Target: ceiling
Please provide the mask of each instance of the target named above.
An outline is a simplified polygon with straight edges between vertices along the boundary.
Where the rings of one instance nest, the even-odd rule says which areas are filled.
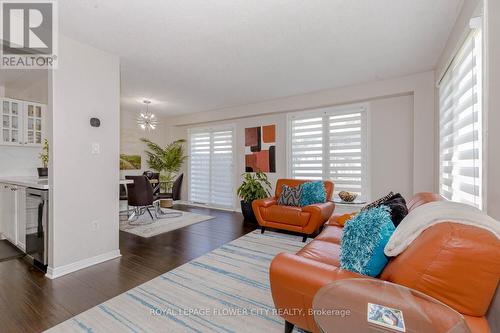
[[[148,98],[153,101],[152,109],[170,115],[210,110],[246,104],[409,74],[433,69],[444,46],[464,0],[206,0],[65,0],[59,2],[60,30],[66,35],[117,55],[121,56],[121,85],[122,105],[126,108],[138,108],[140,99]]]

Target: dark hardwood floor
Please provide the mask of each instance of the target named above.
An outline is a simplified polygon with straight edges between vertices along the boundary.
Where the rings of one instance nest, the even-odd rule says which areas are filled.
[[[45,278],[44,274],[32,268],[22,259],[0,262],[0,332],[39,332],[49,328],[113,297],[223,245],[255,229],[256,225],[244,224],[242,214],[182,205],[176,205],[176,209],[214,216],[214,219],[199,223],[150,238],[143,238],[120,231],[120,248],[122,257],[52,280]]]

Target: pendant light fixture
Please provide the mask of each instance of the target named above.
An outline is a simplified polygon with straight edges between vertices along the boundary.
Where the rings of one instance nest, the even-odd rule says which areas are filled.
[[[137,118],[137,122],[140,128],[144,130],[149,130],[147,131],[155,130],[158,122],[157,119],[153,113],[149,112],[149,104],[151,104],[151,101],[147,100],[142,101],[146,106],[146,111],[139,114]]]

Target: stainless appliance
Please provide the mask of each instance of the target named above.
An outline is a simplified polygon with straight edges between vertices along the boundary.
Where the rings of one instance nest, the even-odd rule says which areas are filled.
[[[26,252],[33,260],[33,265],[46,272],[48,261],[48,230],[49,208],[49,198],[47,190],[28,188],[26,191]]]

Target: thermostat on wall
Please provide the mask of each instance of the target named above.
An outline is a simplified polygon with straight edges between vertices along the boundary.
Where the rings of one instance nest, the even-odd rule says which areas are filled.
[[[91,118],[90,121],[90,125],[93,127],[100,127],[101,121],[100,123],[100,119],[96,118]]]

